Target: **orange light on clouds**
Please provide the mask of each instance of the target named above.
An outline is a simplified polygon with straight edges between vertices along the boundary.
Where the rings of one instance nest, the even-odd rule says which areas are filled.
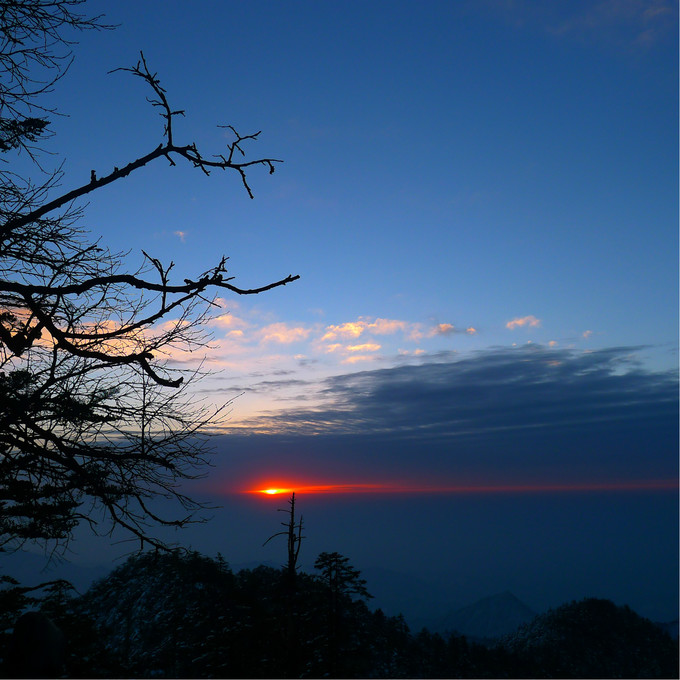
[[[548,493],[613,491],[678,490],[679,486],[678,480],[641,480],[637,481],[554,484],[549,483],[541,484],[492,485],[484,486],[430,486],[411,484],[307,484],[293,485],[289,483],[285,486],[270,486],[254,489],[247,489],[245,493],[271,496],[291,493],[306,494],[337,494],[360,493],[397,494],[415,494],[424,493],[437,494]]]

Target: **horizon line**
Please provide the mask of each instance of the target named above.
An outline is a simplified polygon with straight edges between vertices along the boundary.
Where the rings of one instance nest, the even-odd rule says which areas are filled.
[[[680,490],[680,479],[664,479],[662,480],[650,480],[615,482],[551,484],[526,484],[434,486],[399,484],[304,484],[296,485],[287,483],[286,485],[271,484],[236,492],[250,495],[269,496],[277,496],[294,493],[311,495],[330,494],[420,494],[424,493],[445,494],[533,493],[554,493],[612,491],[661,491]]]

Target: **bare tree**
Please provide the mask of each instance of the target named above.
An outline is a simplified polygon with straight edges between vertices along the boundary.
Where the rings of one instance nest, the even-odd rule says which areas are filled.
[[[299,677],[299,662],[300,644],[298,628],[297,573],[297,565],[303,538],[303,516],[296,520],[295,509],[295,493],[293,492],[289,501],[289,509],[278,509],[279,512],[284,512],[288,514],[288,521],[280,523],[286,530],[274,534],[265,541],[264,545],[274,538],[284,535],[287,539],[287,561],[283,569],[283,582],[286,612],[285,617],[284,640],[284,678]]]
[[[275,533],[264,542],[263,546],[267,544],[270,540],[279,536],[286,536],[287,540],[287,561],[284,567],[288,582],[291,586],[291,590],[294,590],[295,579],[297,572],[297,564],[302,542],[303,517],[296,521],[295,508],[295,492],[293,492],[289,501],[289,509],[278,509],[279,512],[284,512],[288,514],[288,521],[280,523],[286,530]]]
[[[139,271],[127,271],[125,254],[111,252],[82,227],[83,207],[77,201],[163,158],[173,167],[182,161],[208,175],[215,169],[235,171],[251,199],[253,195],[246,173],[254,166],[265,166],[271,175],[280,160],[267,157],[246,160],[245,146],[261,133],[242,135],[228,125],[234,137],[224,153],[205,157],[193,143],[179,144],[173,124],[184,112],[171,107],[161,83],[142,55],[136,66],[119,70],[141,79],[151,91],[150,101],[163,118],[163,141],[130,161],[100,175],[94,170],[83,184],[62,193],[60,170],[42,176],[38,182],[3,168],[0,177],[0,549],[13,549],[26,540],[51,541],[62,547],[83,520],[97,532],[123,527],[143,542],[164,546],[151,530],[159,525],[182,526],[199,518],[202,505],[181,493],[180,482],[201,475],[209,459],[205,427],[225,416],[225,406],[208,406],[195,402],[187,388],[202,372],[174,369],[170,361],[174,350],[203,348],[208,340],[204,324],[216,306],[216,294],[253,295],[299,279],[293,275],[253,288],[238,287],[227,273],[225,256],[204,272],[178,283],[171,280],[172,263],[165,265],[144,251],[145,264]],[[0,0],[0,80],[7,79],[0,87],[0,150],[7,154],[27,151],[38,164],[36,146],[49,125],[48,110],[34,101],[53,86],[69,63],[67,28],[95,28],[103,25],[73,12],[81,0]],[[161,517],[153,502],[159,498],[174,499],[182,510],[181,516]],[[50,76],[40,82],[32,77],[34,67],[48,70]]]
[[[46,134],[49,122],[44,114],[55,114],[54,110],[44,105],[41,95],[51,92],[56,82],[67,72],[72,60],[71,47],[73,42],[67,38],[67,31],[112,28],[102,22],[101,16],[89,17],[76,11],[78,6],[84,4],[85,0],[0,0],[0,152],[15,148],[31,152],[31,145]]]

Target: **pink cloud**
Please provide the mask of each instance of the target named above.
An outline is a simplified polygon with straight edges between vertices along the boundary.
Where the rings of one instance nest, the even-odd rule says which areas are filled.
[[[321,341],[332,340],[340,338],[355,338],[360,336],[363,332],[365,328],[365,323],[361,321],[356,322],[348,322],[338,325],[329,325],[326,330],[326,333],[322,336]]]
[[[244,320],[230,313],[225,313],[210,320],[210,325],[231,330],[248,328],[249,324]]]
[[[518,317],[506,323],[506,328],[510,330],[514,330],[515,328],[527,326],[528,327],[538,327],[541,325],[541,321],[533,315],[529,315],[524,317]]]
[[[398,331],[406,331],[409,326],[407,322],[396,320],[378,318],[373,322],[366,324],[371,333],[382,335],[385,334],[392,334]]]
[[[310,329],[306,329],[301,327],[290,327],[286,324],[282,322],[278,322],[265,327],[259,332],[262,342],[274,342],[282,344],[288,344],[306,339],[310,333]]]
[[[338,325],[331,325],[327,326],[325,334],[322,336],[321,341],[334,340],[340,338],[357,338],[365,332],[375,335],[384,335],[393,334],[399,331],[406,332],[417,325],[403,321],[391,319],[378,318],[373,320],[368,317],[360,317],[357,321],[343,323]]]
[[[351,352],[364,351],[368,351],[373,352],[377,351],[381,349],[381,345],[374,343],[363,343],[365,344],[353,345],[347,346],[346,349]]]
[[[448,323],[442,323],[438,324],[428,332],[428,337],[432,337],[440,335],[448,335],[452,334],[457,331],[452,324]]]
[[[353,355],[344,359],[341,363],[346,364],[352,364],[367,361],[371,361],[375,359],[375,355]]]

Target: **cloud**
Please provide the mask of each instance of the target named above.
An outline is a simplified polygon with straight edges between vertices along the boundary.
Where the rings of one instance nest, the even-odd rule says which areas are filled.
[[[600,0],[599,2],[589,3],[582,9],[562,19],[559,24],[552,28],[553,32],[560,33],[601,31],[605,29],[617,29],[621,31],[632,30],[636,32],[665,29],[674,23],[674,17],[676,13],[676,4],[671,0]]]
[[[411,350],[399,349],[397,354],[401,357],[416,356],[422,356],[426,354],[425,350],[418,348],[419,349]]]
[[[173,231],[173,234],[179,238],[182,243],[185,243],[186,239],[187,232],[179,230],[175,230],[177,231]]]
[[[368,516],[372,522],[355,542],[369,565],[377,552],[391,555],[403,548],[405,561],[417,554],[415,572],[425,564],[440,564],[442,583],[452,570],[470,569],[468,580],[483,593],[507,587],[508,559],[515,573],[524,574],[528,563],[538,565],[526,578],[528,591],[560,560],[567,566],[554,576],[561,585],[572,572],[583,573],[578,588],[570,586],[557,602],[592,591],[593,574],[607,574],[600,583],[605,593],[620,576],[622,598],[639,579],[630,580],[631,563],[640,571],[653,555],[661,602],[668,602],[668,587],[677,594],[677,491],[653,491],[654,482],[674,482],[678,473],[678,371],[652,372],[635,361],[644,348],[615,347],[587,353],[578,350],[525,345],[478,351],[462,358],[449,351],[421,363],[339,375],[318,383],[326,402],[288,409],[253,422],[239,433],[214,438],[218,453],[208,483],[230,504],[226,492],[275,485],[293,489],[312,484],[362,484],[471,487],[522,487],[533,490],[524,495],[490,494],[484,496],[427,494],[419,497],[371,498],[363,506],[359,497],[333,505],[301,493],[301,507],[324,528],[322,542],[327,539],[329,521],[342,538],[350,525],[362,529]],[[392,527],[401,523],[423,546],[438,545],[436,554],[416,550],[393,532],[376,530],[376,526]],[[454,548],[444,552],[453,522],[457,528]],[[557,486],[581,487],[583,491],[566,495],[553,489]],[[493,578],[480,564],[498,564],[498,555],[504,555]],[[314,386],[310,383],[289,387],[307,396]],[[461,555],[470,557],[468,568],[461,561]],[[384,538],[395,539],[387,546],[379,542]],[[570,559],[578,568],[568,569]]]
[[[677,28],[677,2],[673,0],[599,0],[583,3],[545,2],[539,3],[520,0],[474,0],[475,9],[481,8],[488,15],[499,18],[517,29],[534,29],[556,36],[578,40],[637,48],[648,48],[673,35]]]
[[[387,356],[418,356],[425,353],[425,349],[407,350],[391,344],[387,340],[378,342],[375,339],[386,336],[400,334],[402,340],[417,343],[425,339],[430,340],[458,334],[474,335],[478,331],[473,327],[459,328],[448,322],[434,324],[428,328],[424,323],[377,317],[360,316],[357,320],[336,324],[327,325],[312,342],[313,351],[339,356],[341,364],[352,364],[373,360],[377,357],[366,353],[375,353],[382,349]],[[356,341],[347,343],[342,341]]]
[[[445,474],[459,481],[504,483],[549,480],[553,482],[609,482],[629,480],[676,479],[678,468],[678,372],[653,372],[642,369],[636,359],[642,348],[620,347],[587,352],[534,345],[486,350],[461,358],[450,352],[420,363],[342,374],[325,379],[316,389],[308,383],[302,393],[316,395],[315,406],[292,408],[263,416],[248,423],[249,431],[277,432],[322,455],[319,463],[334,466],[333,449],[343,465],[411,478],[424,471],[435,477]],[[358,355],[351,362],[366,361],[372,357]]]
[[[375,360],[375,355],[351,355],[342,360],[341,364],[353,364],[361,362],[371,361]]]
[[[543,427],[577,421],[587,422],[621,418],[623,412],[657,408],[659,413],[677,403],[677,379],[670,374],[645,372],[636,365],[637,348],[620,348],[583,352],[572,349],[550,349],[534,344],[511,348],[482,351],[461,359],[452,353],[441,353],[437,358],[420,364],[346,374],[328,378],[321,387],[330,406],[320,414],[320,420],[334,428],[365,431],[389,429],[463,432],[499,428]],[[294,423],[296,416],[292,411],[283,417]],[[312,415],[305,413],[304,420],[308,422]]]
[[[373,322],[367,324],[367,328],[374,334],[383,335],[395,333],[399,331],[406,332],[409,327],[414,325],[404,321],[403,321],[378,318]]]
[[[273,358],[270,354],[272,345],[291,345],[295,343],[308,343],[304,350],[305,355],[327,356],[329,365],[334,361],[347,364],[375,359],[375,353],[382,351],[384,355],[396,357],[402,342],[418,343],[422,340],[434,340],[456,334],[474,335],[478,331],[473,327],[459,328],[450,323],[440,323],[427,327],[423,323],[378,317],[360,316],[356,320],[326,325],[315,323],[292,324],[266,319],[257,311],[247,311],[228,301],[217,300],[223,306],[228,306],[229,311],[209,319],[209,324],[216,332],[216,340],[210,343],[208,355],[211,362],[235,368],[233,357],[236,353],[242,357],[238,365],[245,366],[244,358],[247,353],[252,361],[272,363]],[[426,350],[419,350],[415,355]]]
[[[291,327],[287,324],[282,322],[278,322],[269,325],[261,329],[258,334],[262,341],[266,343],[273,342],[284,344],[289,344],[305,340],[309,335],[312,330],[299,326]]]
[[[271,380],[266,380],[236,388],[230,385],[230,389],[237,389],[238,391],[270,394],[274,391],[278,391],[292,387],[306,388],[308,383],[305,381],[293,378],[287,378],[289,379]]]
[[[348,322],[338,325],[329,325],[326,329],[325,334],[321,337],[321,341],[334,340],[341,338],[356,338],[360,336],[365,329],[365,324],[360,321],[358,322]]]
[[[440,336],[446,336],[454,334],[464,334],[473,335],[477,333],[477,330],[473,327],[469,327],[465,329],[460,329],[449,323],[439,323],[429,330],[426,335],[429,338]]]
[[[376,335],[382,335],[393,334],[399,331],[405,332],[414,325],[404,321],[379,318],[373,320],[369,317],[360,317],[357,321],[343,323],[338,325],[330,325],[326,327],[326,331],[321,338],[322,342],[330,340],[335,340],[339,338],[346,339],[357,338],[361,335],[366,332]]]
[[[611,43],[639,49],[650,49],[674,34],[677,29],[677,3],[673,0],[603,0],[587,6],[581,11],[569,16],[559,23],[550,27],[549,31],[559,35],[570,35],[599,42],[605,40]]]
[[[447,323],[438,324],[428,332],[428,337],[433,337],[439,335],[448,335],[452,334],[456,331],[455,327],[451,324]]]
[[[355,345],[351,345],[346,347],[347,351],[354,352],[359,352],[366,351],[373,352],[377,351],[381,349],[381,345],[374,343],[365,343],[363,344]]]
[[[583,332],[582,337],[586,339],[590,337],[591,336],[593,332],[591,330],[587,330]]]
[[[527,326],[530,327],[538,327],[541,325],[541,321],[533,315],[529,315],[521,318],[518,317],[506,323],[506,327],[510,330],[514,330],[515,328]]]
[[[241,330],[249,328],[249,324],[245,320],[234,315],[233,313],[228,312],[215,317],[209,320],[209,325],[232,330],[239,329]]]
[[[392,319],[364,317],[359,317],[357,320],[336,325],[329,325],[319,340],[321,343],[342,340],[356,339],[363,335],[381,336],[402,333],[405,338],[413,342],[418,342],[424,338],[432,338],[446,336],[457,333],[476,334],[477,330],[471,325],[464,330],[459,329],[450,323],[438,323],[427,330],[422,323]]]

